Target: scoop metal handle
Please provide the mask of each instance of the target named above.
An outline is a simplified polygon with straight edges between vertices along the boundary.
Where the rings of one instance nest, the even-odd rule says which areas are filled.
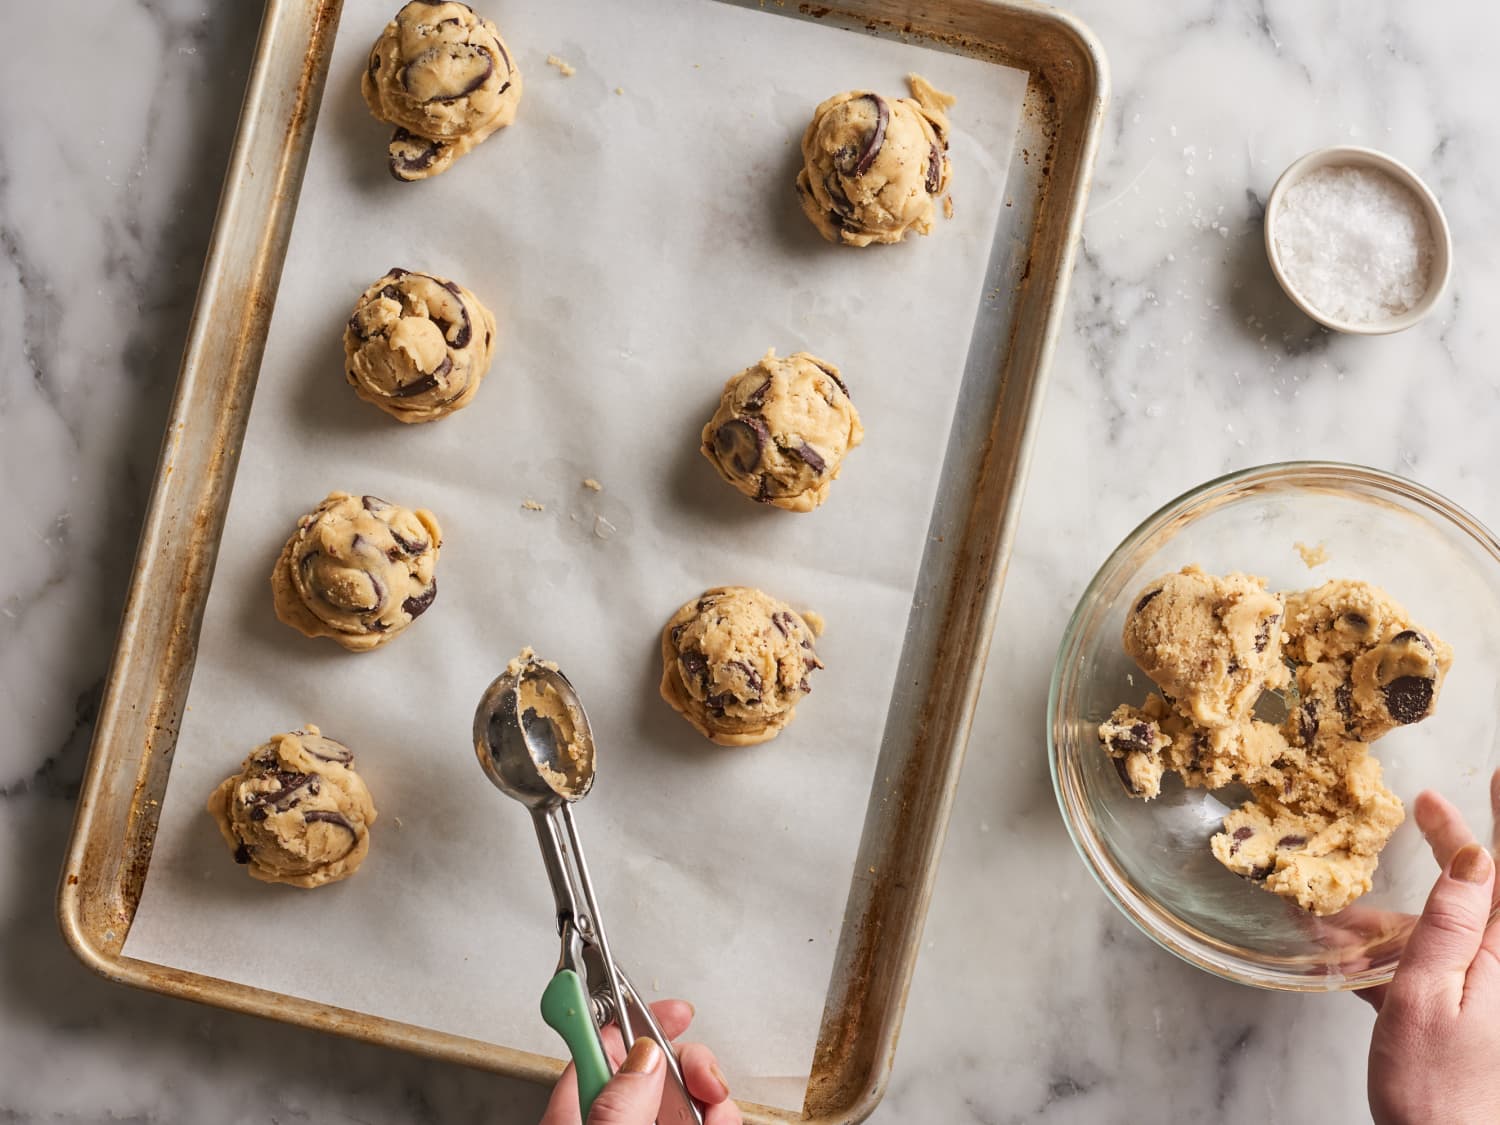
[[[667,1069],[656,1125],[703,1125],[702,1110],[688,1090],[674,1046],[666,1036],[648,1007],[624,972],[617,967],[616,971],[624,994],[629,1018],[642,1037],[650,1037],[661,1048]]]

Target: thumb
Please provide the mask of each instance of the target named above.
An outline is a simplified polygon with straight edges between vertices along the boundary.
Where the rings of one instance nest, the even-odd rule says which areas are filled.
[[[1422,914],[1410,934],[1391,988],[1418,1003],[1425,997],[1441,997],[1456,1009],[1462,998],[1466,974],[1481,945],[1489,915],[1491,891],[1496,872],[1493,858],[1476,842],[1461,847],[1435,885]]]
[[[588,1117],[588,1125],[652,1125],[660,1109],[665,1069],[662,1050],[652,1039],[644,1036],[635,1040],[619,1070],[605,1086],[593,1104]]]

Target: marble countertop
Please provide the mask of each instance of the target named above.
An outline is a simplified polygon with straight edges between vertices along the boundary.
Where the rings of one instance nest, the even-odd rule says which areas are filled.
[[[1042,750],[1047,675],[1064,620],[1099,561],[1148,510],[1198,482],[1233,468],[1300,456],[1358,461],[1422,480],[1495,526],[1497,449],[1486,415],[1500,394],[1488,308],[1500,295],[1488,172],[1500,173],[1500,77],[1488,47],[1500,37],[1500,9],[1472,0],[1352,4],[1318,0],[1077,0],[1111,57],[1113,94],[1068,314],[1038,435],[1015,557],[890,1089],[877,1122],[1348,1121],[1364,1120],[1364,1056],[1372,1017],[1355,998],[1258,993],[1212,979],[1152,946],[1104,899],[1077,858],[1058,819]],[[257,5],[193,0],[71,0],[33,8],[27,48],[8,59],[10,89],[52,93],[0,101],[0,475],[13,501],[0,586],[0,682],[7,736],[0,743],[0,1118],[19,1121],[535,1121],[542,1093],[502,1079],[104,984],[73,962],[53,922],[54,887],[254,41]],[[1280,169],[1305,150],[1335,142],[1379,146],[1412,164],[1444,201],[1457,249],[1451,290],[1431,319],[1395,338],[1331,336],[1298,314],[1275,287],[1261,250],[1261,204]],[[968,972],[963,997],[949,990],[954,965]]]

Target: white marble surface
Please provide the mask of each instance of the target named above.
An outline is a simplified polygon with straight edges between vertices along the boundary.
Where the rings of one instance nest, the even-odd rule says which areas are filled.
[[[1494,525],[1496,369],[1490,308],[1500,297],[1490,200],[1500,168],[1500,76],[1491,57],[1500,11],[1477,0],[1261,0],[1078,0],[1112,59],[1114,94],[1068,318],[1041,424],[1016,556],[891,1088],[875,1119],[882,1122],[1357,1121],[1364,1118],[1363,1057],[1371,1017],[1353,998],[1264,995],[1212,980],[1149,945],[1101,896],[1071,850],[1056,813],[1041,747],[1050,657],[1067,613],[1100,559],[1149,508],[1228,468],[1304,455],[1360,461],[1420,478]],[[489,1076],[142,994],[96,981],[70,959],[53,922],[52,893],[253,41],[257,15],[251,0],[73,0],[29,8],[27,47],[10,53],[0,136],[0,480],[11,503],[0,608],[0,1119],[20,1121],[535,1121],[538,1092]],[[1376,145],[1409,161],[1443,198],[1458,247],[1451,294],[1430,321],[1394,339],[1331,337],[1299,316],[1275,289],[1261,253],[1259,208],[1278,170],[1305,149],[1340,141]]]

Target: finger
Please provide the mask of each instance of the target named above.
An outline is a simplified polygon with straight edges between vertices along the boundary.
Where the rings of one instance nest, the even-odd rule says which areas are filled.
[[[708,1105],[721,1103],[729,1097],[729,1086],[712,1051],[700,1043],[687,1043],[680,1048],[679,1059],[685,1082],[689,1091],[698,1101]]]
[[[1377,1014],[1381,1011],[1385,1000],[1388,985],[1377,985],[1357,990],[1354,995],[1370,1004]]]
[[[580,1119],[575,1067],[569,1062],[555,1087],[539,1125],[577,1125]],[[687,1030],[695,1016],[695,1009],[689,1001],[675,999],[664,999],[648,1006],[668,1039],[675,1039]],[[612,1023],[601,1030],[601,1036],[612,1070],[618,1069],[626,1055],[617,1026]]]
[[[589,1125],[653,1125],[660,1107],[665,1069],[664,1053],[654,1040],[642,1037],[636,1040],[617,1073],[609,1081],[594,1102],[587,1120]]]
[[[669,1041],[677,1038],[687,1030],[695,1015],[695,1009],[687,1000],[667,999],[653,1003],[649,1006],[658,1024]],[[601,1031],[601,1037],[612,1066],[618,1067],[626,1053],[617,1024],[612,1022]],[[645,1029],[635,1028],[638,1036]]]
[[[1468,993],[1476,993],[1482,996],[1493,996],[1495,988],[1500,987],[1500,915],[1491,918],[1481,946],[1481,952],[1470,972]],[[1491,777],[1490,794],[1494,823],[1492,837],[1494,841],[1492,854],[1500,853],[1500,769]],[[1500,908],[1500,878],[1497,877],[1491,899],[1491,910],[1494,915]],[[1476,991],[1484,988],[1491,990],[1484,992]]]
[[[1475,842],[1461,848],[1438,879],[1409,938],[1391,986],[1391,993],[1413,1004],[1441,1003],[1452,1013],[1461,1008],[1467,971],[1479,950],[1488,920],[1495,867],[1491,856]]]
[[[708,1107],[704,1113],[704,1125],[743,1125],[743,1119],[737,1104],[730,1099],[718,1104]]]
[[[1438,793],[1429,790],[1419,794],[1414,805],[1414,816],[1439,866],[1446,869],[1459,849],[1474,840],[1473,836],[1460,811],[1449,801]]]
[[[576,1071],[572,1063],[569,1063],[554,1088],[539,1125],[579,1125],[581,1117],[577,1088]]]
[[[1500,988],[1500,914],[1497,914],[1489,923],[1478,954],[1470,968],[1466,983],[1464,1006],[1474,997],[1480,997],[1482,1003],[1495,995]]]
[[[667,999],[652,1003],[649,1007],[668,1040],[675,1040],[687,1031],[695,1016],[695,1010],[692,1004],[685,1000],[675,999]]]
[[[1490,794],[1493,824],[1492,837],[1492,853],[1500,854],[1500,769],[1491,777]]]

